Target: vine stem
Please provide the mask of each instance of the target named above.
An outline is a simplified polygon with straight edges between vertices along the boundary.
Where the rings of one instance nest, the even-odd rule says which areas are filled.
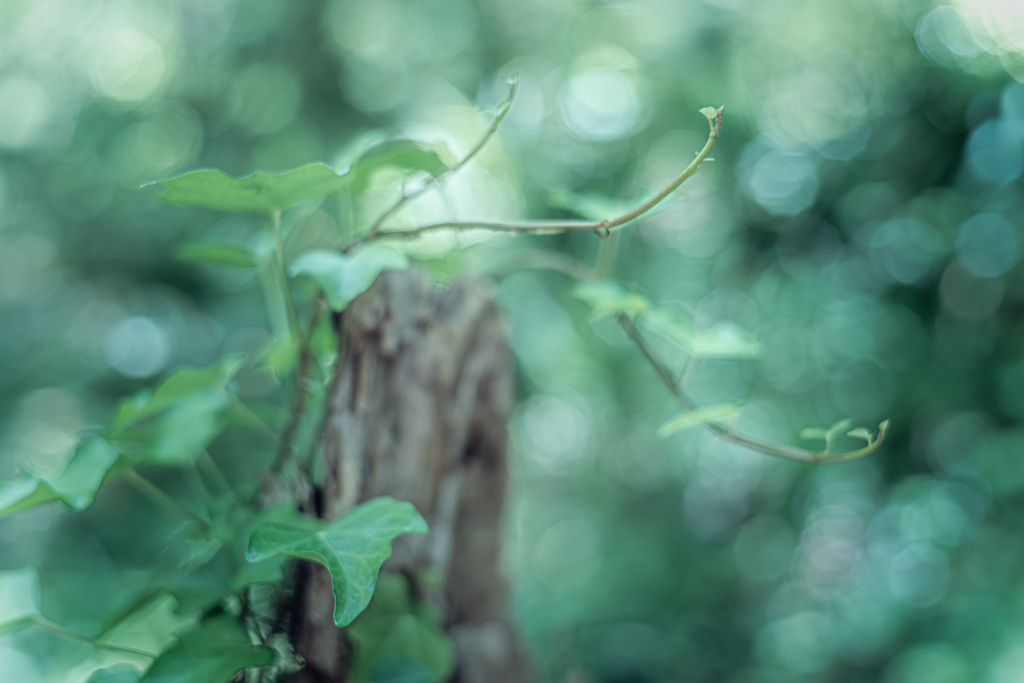
[[[281,210],[271,211],[271,221],[274,235],[276,268],[288,312],[289,326],[292,334],[299,340],[300,344],[304,344],[303,335],[297,312],[296,306],[289,287],[285,265],[283,240],[281,234]]]
[[[888,427],[888,421],[882,422],[876,439],[868,447],[848,452],[838,453],[814,452],[803,449],[773,443],[742,434],[713,421],[703,422],[703,425],[724,439],[766,454],[805,463],[837,462],[859,458],[877,449],[883,443]],[[627,336],[638,348],[684,412],[691,412],[697,408],[696,404],[685,392],[660,361],[655,357],[646,340],[629,316],[619,313],[617,319]]]
[[[509,111],[518,91],[518,78],[514,76],[510,82],[509,94],[506,99],[499,107],[498,112],[491,124],[471,150],[455,165],[438,175],[414,191],[403,194],[399,200],[386,210],[376,219],[363,239],[356,242],[371,241],[380,234],[385,224],[403,208],[406,204],[420,196],[436,185],[442,188],[444,180],[456,174],[477,155],[494,135]]]
[[[513,222],[463,221],[449,221],[425,225],[409,230],[379,230],[368,233],[362,241],[368,241],[382,237],[394,237],[411,238],[427,233],[443,230],[480,229],[516,233],[556,233],[579,230],[594,232],[603,237],[608,237],[613,229],[635,220],[656,206],[697,172],[714,147],[720,135],[725,107],[709,108],[700,110],[708,120],[710,129],[708,140],[691,164],[677,177],[658,193],[633,209],[616,217],[597,221],[535,221]]]
[[[313,360],[313,354],[308,341],[301,344],[295,378],[296,384],[292,406],[288,422],[280,440],[278,454],[271,468],[271,472],[276,473],[280,472],[288,460],[292,457],[294,449],[294,440],[298,430],[308,396],[307,376]],[[313,305],[308,328],[308,333],[303,337],[307,340],[312,337],[313,332],[321,317],[326,304],[325,297],[322,291],[317,296]]]
[[[43,628],[59,634],[67,638],[87,643],[97,648],[141,656],[153,659],[157,658],[157,654],[128,646],[122,646],[104,642],[76,632],[59,625],[40,615],[36,615],[32,617],[32,622]]]

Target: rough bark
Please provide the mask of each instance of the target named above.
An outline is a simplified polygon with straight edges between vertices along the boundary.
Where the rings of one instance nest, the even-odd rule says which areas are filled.
[[[433,286],[422,272],[383,273],[372,288],[349,305],[341,320],[339,359],[326,415],[324,449],[326,475],[317,506],[320,515],[332,520],[363,500],[385,494],[412,502],[429,522],[430,534],[399,537],[385,569],[413,574],[427,565],[438,568],[446,580],[444,594],[425,596],[440,604],[446,616],[445,626],[458,651],[458,668],[453,679],[465,683],[520,683],[533,677],[506,619],[506,586],[499,567],[502,512],[505,498],[507,436],[505,422],[512,398],[512,376],[504,329],[486,281],[465,278],[442,290]],[[298,681],[344,681],[350,654],[342,633],[332,622],[333,598],[329,576],[321,566],[308,564],[301,569],[292,640],[307,664]]]

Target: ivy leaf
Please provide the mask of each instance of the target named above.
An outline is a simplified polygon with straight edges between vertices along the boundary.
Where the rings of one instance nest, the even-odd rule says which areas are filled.
[[[177,251],[178,260],[195,261],[237,267],[257,267],[263,265],[266,261],[251,249],[240,245],[221,242],[205,241],[184,244]]]
[[[41,611],[40,585],[37,571],[33,566],[0,572],[0,636],[15,630],[31,622]]]
[[[54,492],[67,506],[76,511],[84,510],[91,505],[98,490],[101,486],[120,455],[118,450],[102,437],[93,435],[85,438],[60,474],[47,482]]]
[[[825,441],[825,447],[822,453],[827,454],[832,453],[835,442],[838,437],[849,430],[852,420],[846,418],[836,422],[827,429],[819,428],[806,428],[801,430],[800,435],[801,439],[814,440],[821,440]],[[865,439],[871,443],[871,438],[869,433],[869,438]],[[853,434],[849,434],[858,438],[864,437],[857,437]],[[868,431],[862,429],[863,433]],[[855,433],[859,430],[853,430]]]
[[[28,474],[23,474],[17,478],[4,482],[0,482],[0,515],[10,514],[49,503],[59,499],[55,491],[39,478]]]
[[[330,523],[290,510],[282,510],[279,520],[257,524],[249,539],[247,558],[254,562],[277,555],[287,555],[318,562],[329,570],[332,578],[335,600],[334,619],[339,627],[347,626],[367,605],[373,592],[380,566],[391,553],[391,543],[397,536],[407,533],[427,533],[427,524],[411,503],[397,501],[389,496],[382,496],[361,504],[340,518]]]
[[[87,680],[86,683],[138,683],[142,674],[138,669],[131,665],[127,664],[119,664],[117,665],[96,670]]]
[[[421,683],[438,683],[449,679],[455,664],[455,650],[441,625],[440,613],[428,601],[412,600],[407,578],[403,575],[390,572],[381,572],[376,590],[368,608],[349,626],[348,631],[357,645],[355,661],[352,668],[351,683],[367,683],[379,681],[405,681]]]
[[[657,436],[664,438],[681,430],[706,423],[716,419],[730,416],[740,409],[740,405],[730,402],[719,402],[704,405],[670,419],[661,425],[657,431]]]
[[[348,255],[332,251],[320,250],[305,253],[290,268],[291,275],[306,274],[314,278],[325,293],[330,307],[336,311],[341,311],[358,295],[370,288],[380,273],[386,270],[405,270],[408,266],[408,260],[403,254],[389,247],[378,245],[369,245]]]
[[[641,326],[659,333],[682,348],[688,353],[696,357],[718,359],[746,359],[759,357],[761,353],[760,344],[747,333],[734,325],[726,324],[717,326],[707,331],[698,331],[692,322],[676,311],[661,309],[647,311],[640,319]]]
[[[221,387],[214,387],[206,391],[190,396],[174,405],[160,418],[155,439],[147,462],[166,465],[183,464],[196,461],[207,446],[223,429],[223,416],[230,403],[230,395]]]
[[[805,428],[800,431],[800,438],[804,440],[819,440],[824,441],[827,437],[827,430],[822,428]]]
[[[357,193],[363,192],[375,173],[386,168],[396,168],[406,174],[419,171],[435,177],[445,172],[449,168],[441,159],[437,152],[411,140],[395,140],[382,143],[370,148],[353,164],[348,176],[353,183],[352,190]]]
[[[241,670],[251,666],[267,666],[275,660],[273,650],[262,646],[253,646],[243,625],[236,617],[223,613],[206,620],[197,630],[184,635],[177,644],[160,655],[142,677],[142,683],[225,683]]]
[[[196,628],[199,613],[177,614],[178,602],[173,596],[166,593],[160,593],[139,605],[107,629],[97,640],[102,643],[123,646],[158,654],[166,650],[175,643],[177,634]]]
[[[6,515],[61,500],[70,508],[77,511],[85,509],[91,505],[99,488],[104,484],[120,476],[130,467],[126,460],[119,460],[120,454],[110,443],[98,436],[89,436],[80,444],[62,472],[54,477],[40,477],[27,473],[14,480],[0,483],[0,516]]]
[[[642,294],[629,290],[619,283],[613,281],[605,280],[594,282],[586,282],[578,284],[572,291],[573,296],[589,304],[592,308],[591,315],[593,319],[609,313],[640,313],[646,311],[650,308],[650,301]]]
[[[159,181],[147,186],[162,186],[166,189],[158,196],[165,201],[176,204],[192,204],[223,211],[238,212],[259,212],[264,213],[283,210],[313,199],[335,193],[343,189],[348,181],[345,175],[339,175],[326,164],[317,163],[279,174],[258,172],[242,178],[235,178],[219,170],[211,169],[196,170],[171,179]]]
[[[113,434],[117,434],[142,420],[162,412],[213,389],[223,389],[239,370],[244,359],[243,355],[232,355],[213,365],[203,368],[185,368],[177,371],[165,379],[152,394],[143,392],[120,403],[114,421]]]
[[[283,173],[256,172],[241,178],[236,178],[216,169],[203,169],[189,172],[174,178],[158,181],[144,187],[163,186],[159,198],[170,203],[182,205],[191,204],[222,211],[266,213],[285,210],[303,203],[348,189],[363,191],[375,172],[386,167],[395,167],[404,172],[424,171],[435,177],[448,169],[436,152],[410,140],[398,140],[383,143],[370,149],[357,160],[348,173],[339,174],[326,164],[316,163]]]
[[[866,441],[869,445],[873,442],[874,436],[872,432],[864,427],[859,427],[847,432],[847,436]]]

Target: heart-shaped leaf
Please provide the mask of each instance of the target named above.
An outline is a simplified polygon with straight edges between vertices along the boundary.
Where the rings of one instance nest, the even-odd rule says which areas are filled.
[[[142,683],[227,683],[238,671],[251,666],[267,666],[274,661],[274,653],[270,648],[252,645],[246,630],[237,617],[222,613],[207,620],[196,630],[181,637],[178,643],[159,656],[143,676]]]
[[[408,259],[398,251],[382,245],[369,245],[347,255],[336,252],[321,250],[308,252],[302,256],[291,266],[290,271],[292,275],[306,274],[314,278],[324,292],[331,308],[336,311],[341,311],[358,295],[370,288],[380,273],[386,270],[405,270],[408,266]]]
[[[249,539],[247,558],[253,562],[277,555],[288,555],[318,562],[328,569],[332,578],[335,600],[334,618],[337,626],[346,626],[366,607],[373,592],[380,566],[391,553],[391,543],[397,536],[408,533],[427,533],[427,524],[412,504],[384,496],[363,503],[332,523],[285,509],[280,511],[278,520],[257,524]]]
[[[684,412],[662,424],[657,431],[657,435],[664,438],[680,430],[706,423],[716,419],[730,416],[739,410],[739,405],[729,402],[720,402],[701,406],[691,411]]]

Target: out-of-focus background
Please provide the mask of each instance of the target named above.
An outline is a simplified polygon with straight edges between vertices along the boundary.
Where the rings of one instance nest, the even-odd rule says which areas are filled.
[[[139,186],[202,165],[239,175],[324,161],[340,168],[371,141],[402,135],[435,143],[450,162],[468,150],[505,94],[504,74],[519,72],[520,95],[496,139],[447,189],[448,199],[428,198],[399,217],[396,227],[454,212],[462,218],[554,217],[632,203],[680,172],[707,138],[700,107],[726,105],[725,130],[713,156],[670,209],[622,231],[613,274],[658,302],[688,311],[700,329],[732,324],[761,341],[763,357],[748,361],[702,361],[687,371],[695,400],[743,400],[742,430],[794,444],[801,429],[848,417],[867,427],[892,419],[889,444],[864,461],[813,467],[772,459],[693,431],[659,441],[655,429],[674,412],[670,397],[610,319],[592,322],[559,273],[518,272],[497,285],[518,363],[520,400],[514,414],[514,508],[509,512],[507,556],[514,616],[547,680],[635,683],[670,681],[758,682],[1015,683],[1024,677],[1024,273],[1024,186],[1024,4],[1016,0],[967,0],[941,5],[925,0],[515,0],[92,0],[1,0],[0,5],[0,473],[59,471],[80,433],[107,424],[116,400],[183,364],[206,364],[228,351],[253,351],[271,338],[256,274],[179,262],[175,245],[204,234],[242,240],[257,219],[167,206]],[[88,631],[150,552],[143,522],[129,530],[138,557],[108,553],[112,532],[96,531],[120,509],[109,504],[77,519],[55,506],[0,521],[0,570],[36,563],[43,574],[44,605],[57,619]],[[474,234],[423,239],[413,250],[438,257],[456,248],[550,248],[593,261],[599,241],[591,234],[513,239]],[[69,647],[36,632],[0,639],[0,664],[22,680],[63,680],[56,666]],[[294,249],[365,227],[365,218],[327,202],[305,223]],[[250,372],[237,380],[241,395],[256,402],[277,390],[272,375]],[[93,601],[68,602],[84,575]]]

